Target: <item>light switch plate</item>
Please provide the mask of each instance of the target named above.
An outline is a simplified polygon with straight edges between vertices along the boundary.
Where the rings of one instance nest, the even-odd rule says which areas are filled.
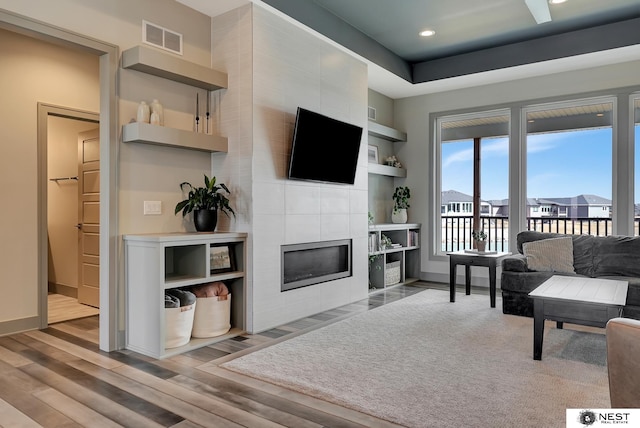
[[[144,201],[144,215],[160,215],[162,210],[162,206],[161,201]]]

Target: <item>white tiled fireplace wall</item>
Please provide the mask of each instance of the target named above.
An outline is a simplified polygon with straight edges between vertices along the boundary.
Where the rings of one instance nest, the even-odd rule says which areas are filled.
[[[238,227],[247,227],[249,232],[248,331],[259,332],[307,316],[365,298],[368,292],[367,251],[367,111],[367,68],[366,64],[260,6],[250,5],[213,19],[213,67],[224,67],[229,74],[229,88],[221,97],[222,127],[229,137],[229,154],[213,158],[213,174],[228,176],[242,199],[237,201],[244,211]],[[355,185],[340,185],[287,180],[286,176],[296,111],[298,106],[363,127],[363,134]],[[353,276],[281,293],[281,245],[331,240],[352,238]],[[249,58],[244,57],[242,46],[248,46],[246,39],[236,49],[240,56],[234,59],[232,46],[245,37],[251,37],[251,53]],[[251,20],[251,32],[237,31],[238,24],[246,30],[246,21]],[[252,69],[250,81],[246,68]],[[251,122],[251,129],[241,128]]]

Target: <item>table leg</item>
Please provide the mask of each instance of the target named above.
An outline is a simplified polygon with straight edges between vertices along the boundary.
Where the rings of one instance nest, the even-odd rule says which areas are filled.
[[[471,274],[470,265],[465,265],[465,293],[466,295],[470,295],[471,288]]]
[[[533,355],[533,360],[541,360],[542,348],[543,343],[544,325],[544,302],[538,299],[534,299],[534,332]]]
[[[493,266],[489,266],[489,274],[490,296],[490,304],[491,308],[495,308],[496,304],[496,267],[494,264]]]
[[[456,274],[456,265],[454,262],[450,261],[450,302],[455,302],[455,298]]]

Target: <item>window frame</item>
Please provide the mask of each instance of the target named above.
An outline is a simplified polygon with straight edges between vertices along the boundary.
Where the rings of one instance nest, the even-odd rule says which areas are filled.
[[[434,191],[434,206],[441,206],[442,202],[442,165],[441,161],[442,153],[442,123],[499,116],[505,116],[509,118],[507,138],[510,138],[511,123],[510,125],[511,112],[509,108],[501,107],[497,107],[458,113],[445,114],[435,117],[434,126],[435,135],[434,148]],[[446,251],[441,250],[441,246],[442,234],[442,214],[436,210],[431,212],[434,220],[431,224],[430,234],[434,237],[429,253],[437,257],[441,257],[446,256]]]
[[[526,187],[522,176],[526,177],[526,153],[521,143],[526,136],[526,117],[523,113],[524,108],[541,104],[598,98],[616,97],[617,101],[614,105],[612,115],[613,128],[612,203],[613,234],[634,236],[634,182],[635,164],[634,160],[635,148],[633,128],[634,118],[633,100],[640,97],[640,86],[636,85],[629,87],[621,87],[589,92],[565,94],[546,98],[517,100],[500,104],[480,105],[476,107],[429,112],[429,122],[431,129],[429,135],[428,164],[431,168],[429,178],[431,182],[428,186],[425,223],[429,238],[426,242],[425,261],[448,261],[446,254],[441,251],[441,218],[440,214],[441,196],[441,149],[440,145],[441,129],[439,120],[444,117],[479,114],[499,110],[510,111],[509,143],[509,248],[516,248],[516,234],[526,226]],[[622,113],[625,109],[629,110],[627,114]]]

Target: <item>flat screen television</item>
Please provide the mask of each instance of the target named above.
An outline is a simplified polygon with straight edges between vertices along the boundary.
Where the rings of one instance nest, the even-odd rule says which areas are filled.
[[[297,111],[293,136],[291,157],[289,166],[288,177],[294,179],[347,184],[354,184],[363,129],[355,125],[340,121],[299,107]]]

